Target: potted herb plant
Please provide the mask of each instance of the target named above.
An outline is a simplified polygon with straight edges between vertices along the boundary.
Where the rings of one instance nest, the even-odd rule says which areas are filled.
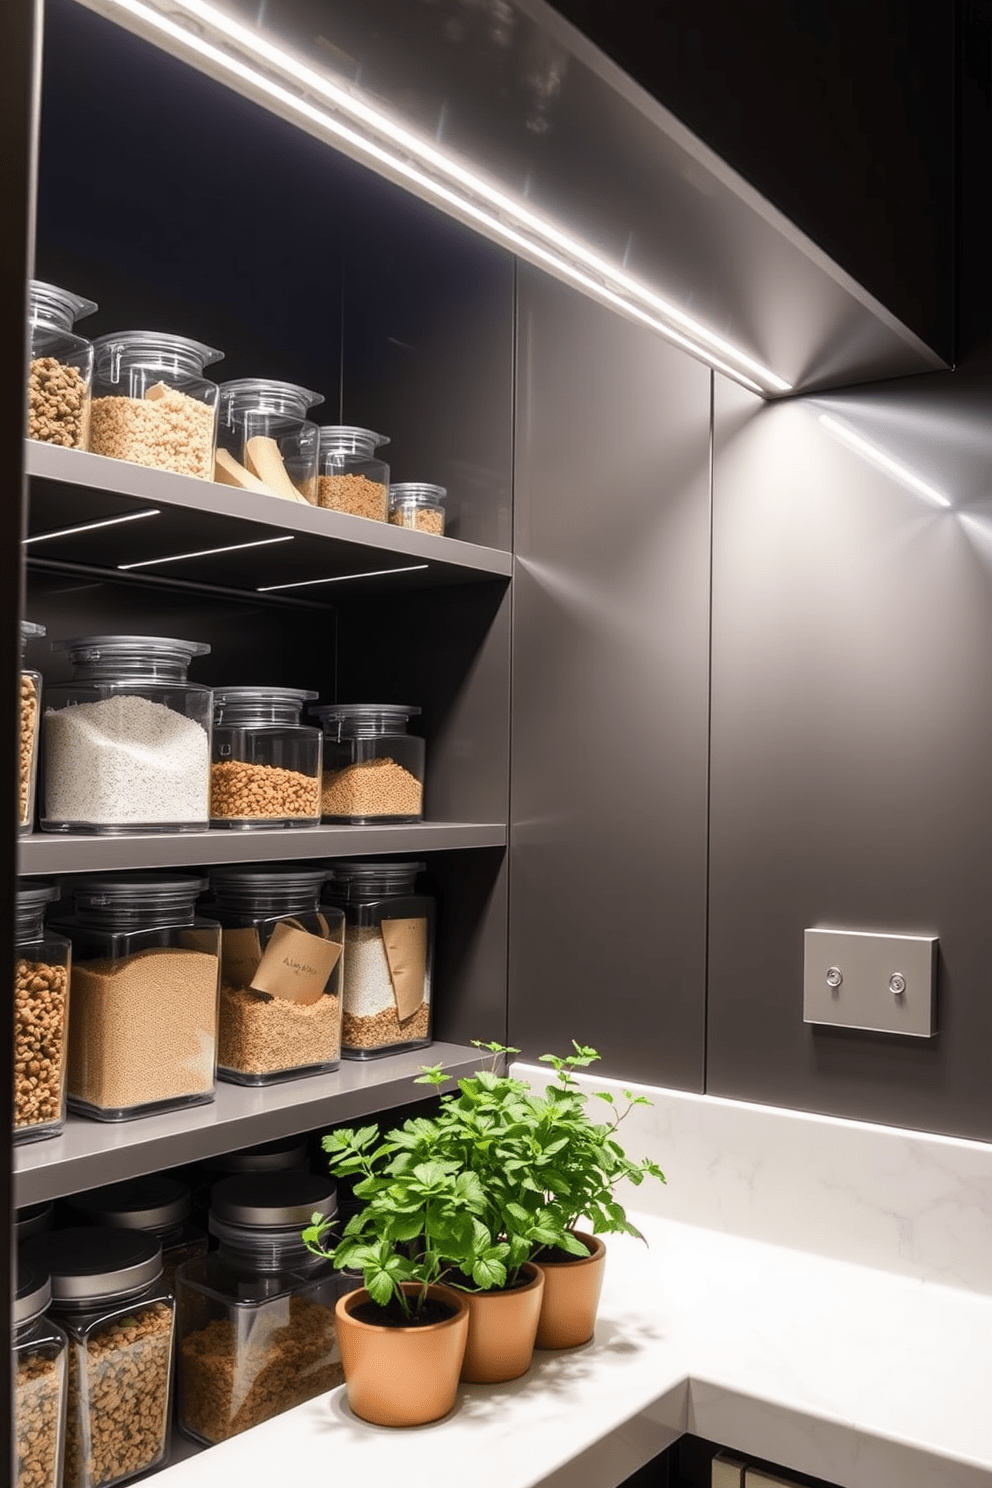
[[[332,1132],[323,1139],[333,1175],[361,1177],[354,1191],[365,1207],[349,1221],[340,1240],[331,1252],[322,1245],[331,1223],[316,1213],[302,1237],[310,1250],[329,1257],[339,1269],[362,1272],[364,1285],[340,1297],[336,1305],[336,1323],[349,1404],[356,1415],[375,1424],[397,1426],[424,1424],[444,1416],[454,1406],[468,1332],[469,1309],[462,1295],[439,1282],[451,1250],[468,1266],[476,1239],[474,1216],[483,1203],[478,1182],[471,1173],[457,1173],[453,1163],[407,1161],[406,1152],[375,1126]]]

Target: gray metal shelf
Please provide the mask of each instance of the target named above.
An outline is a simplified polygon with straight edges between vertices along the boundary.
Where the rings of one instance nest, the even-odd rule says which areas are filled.
[[[215,1102],[124,1123],[104,1123],[71,1116],[61,1137],[14,1148],[14,1194],[17,1207],[215,1156],[240,1147],[285,1137],[335,1123],[358,1119],[424,1097],[430,1090],[412,1083],[424,1065],[442,1063],[457,1079],[480,1067],[479,1051],[461,1045],[436,1043],[428,1047],[369,1061],[343,1061],[338,1072],[266,1087],[250,1088],[219,1083]]]
[[[378,827],[330,826],[304,830],[242,831],[217,830],[197,833],[98,836],[37,833],[21,839],[18,845],[18,872],[22,877],[249,862],[303,860],[337,857],[504,847],[508,836],[505,824],[497,823],[426,822]]]
[[[206,584],[253,595],[333,603],[337,594],[381,590],[397,584],[413,588],[509,579],[514,561],[510,552],[398,527],[46,443],[25,440],[25,465],[33,480],[28,557],[115,573]],[[155,510],[154,518],[122,521],[117,519]],[[121,565],[143,564],[137,571]]]

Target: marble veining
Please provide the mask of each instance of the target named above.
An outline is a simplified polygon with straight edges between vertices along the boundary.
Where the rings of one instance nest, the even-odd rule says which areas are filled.
[[[633,1109],[622,1128],[624,1146],[632,1156],[650,1156],[660,1163],[670,1181],[665,1189],[648,1182],[625,1196],[628,1204],[661,1217],[984,1294],[992,1294],[992,1145],[652,1087],[626,1085],[654,1103]],[[547,1082],[547,1067],[517,1063],[513,1071],[539,1089]],[[583,1088],[621,1093],[625,1083],[582,1076]]]

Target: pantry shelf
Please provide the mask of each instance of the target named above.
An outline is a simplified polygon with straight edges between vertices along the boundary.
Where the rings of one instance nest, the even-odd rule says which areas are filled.
[[[215,1102],[124,1123],[103,1123],[70,1116],[61,1137],[14,1148],[14,1204],[19,1207],[216,1156],[236,1148],[298,1134],[330,1124],[359,1119],[417,1099],[425,1093],[412,1082],[426,1064],[443,1064],[455,1080],[479,1068],[479,1052],[457,1044],[435,1043],[430,1046],[368,1061],[343,1061],[338,1072],[254,1089],[219,1083]]]
[[[505,847],[508,834],[504,823],[425,822],[374,827],[328,826],[313,829],[248,832],[219,830],[195,833],[98,836],[84,835],[36,834],[21,839],[18,845],[18,871],[21,876],[40,876],[135,869],[190,867],[267,860],[281,861]]]
[[[421,589],[510,578],[513,559],[509,552],[313,507],[34,440],[26,440],[25,464],[32,481],[31,524],[26,549],[28,561],[78,565],[126,577],[144,576],[218,586],[259,597],[288,598],[330,605],[338,595],[380,591],[386,585]]]

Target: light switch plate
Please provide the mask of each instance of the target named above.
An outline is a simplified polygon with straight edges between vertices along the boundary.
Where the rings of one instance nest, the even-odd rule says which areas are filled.
[[[805,930],[804,984],[804,1022],[830,1025],[929,1038],[936,1033],[935,975],[938,937],[878,934],[863,932],[809,929]]]

